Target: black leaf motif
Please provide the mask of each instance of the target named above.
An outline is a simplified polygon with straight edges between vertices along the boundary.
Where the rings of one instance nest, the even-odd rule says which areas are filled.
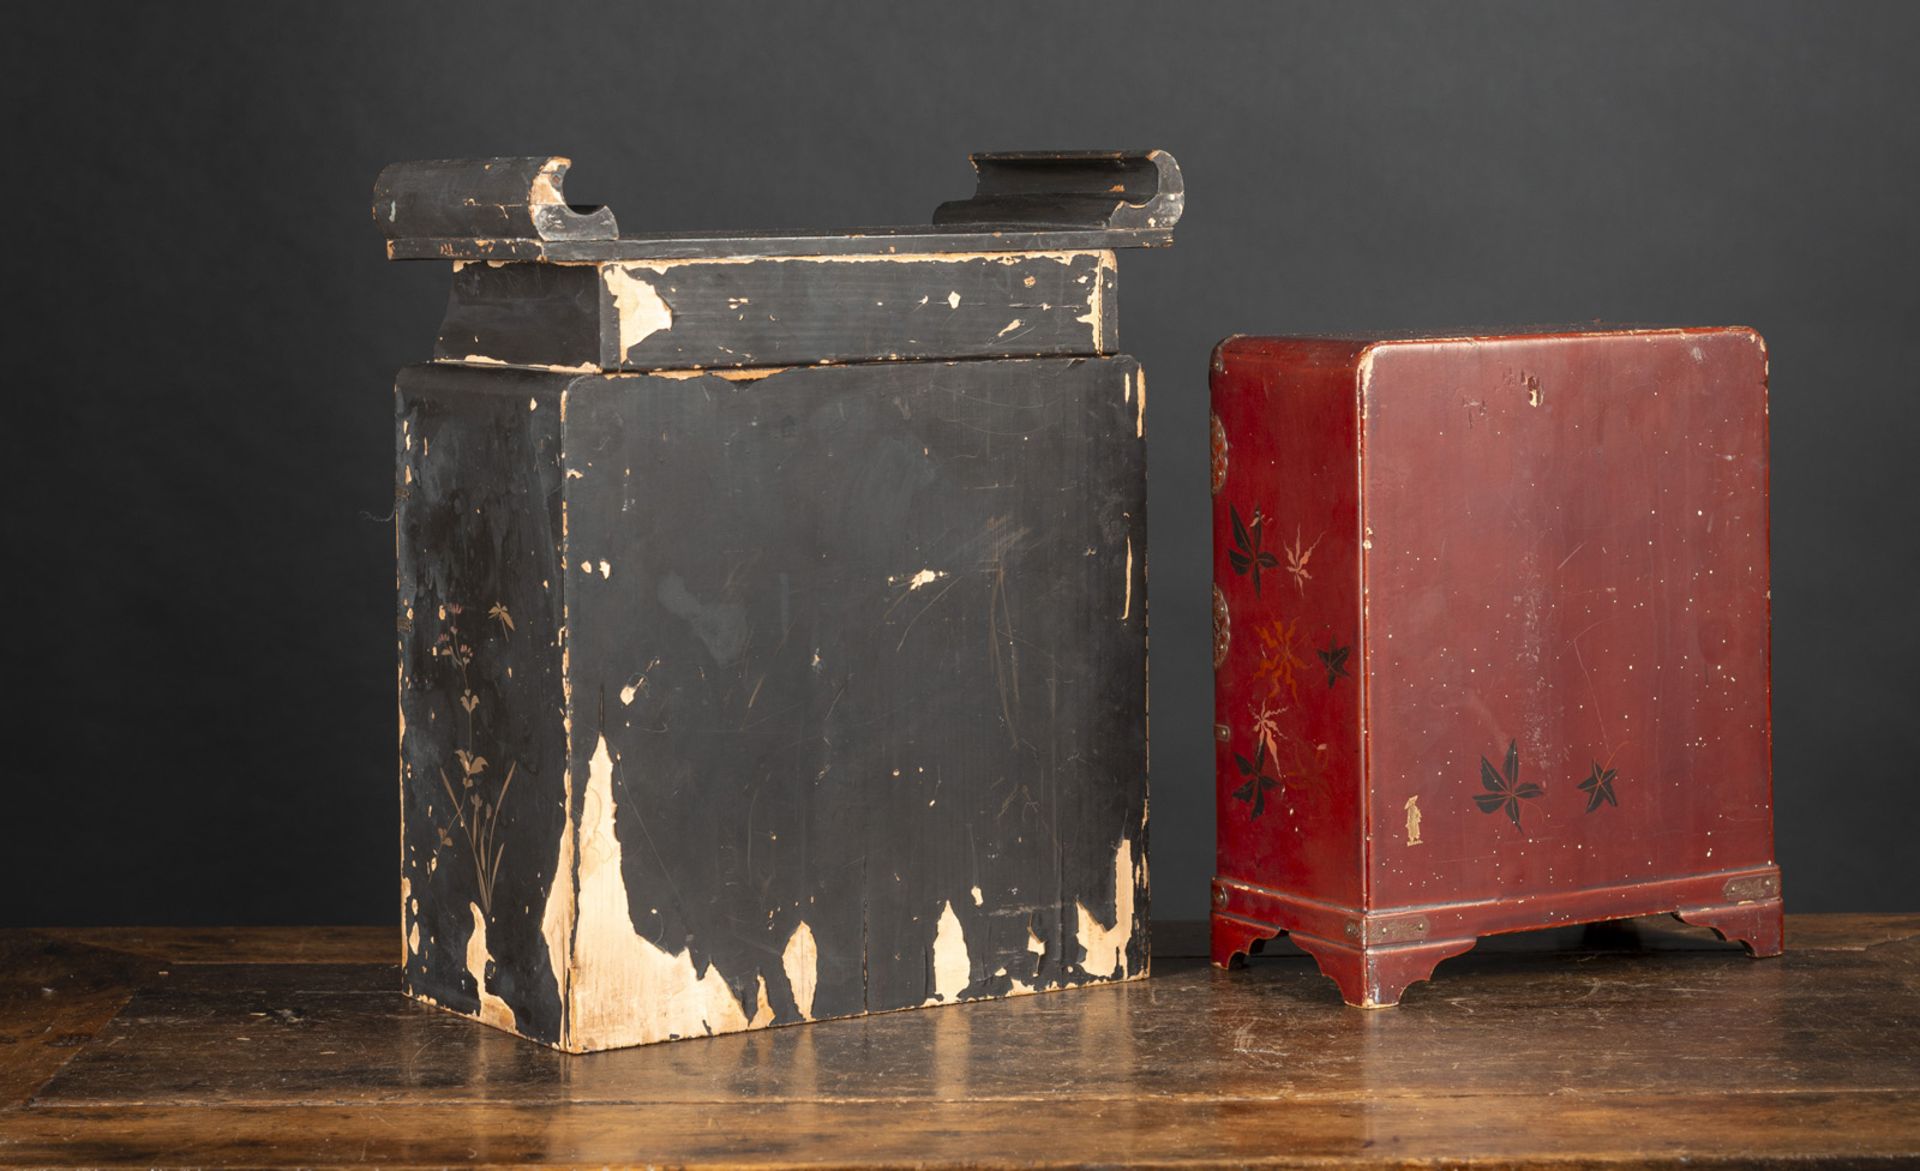
[[[1516,828],[1522,828],[1520,801],[1535,799],[1544,795],[1544,787],[1536,783],[1520,783],[1517,740],[1512,740],[1506,753],[1504,770],[1497,770],[1485,756],[1481,757],[1481,780],[1485,793],[1475,794],[1473,798],[1480,811],[1490,814],[1503,809]]]
[[[1236,753],[1234,759],[1243,776],[1248,778],[1243,784],[1234,790],[1232,795],[1239,800],[1252,802],[1250,817],[1257,820],[1264,812],[1267,792],[1280,786],[1280,779],[1267,773],[1266,745],[1263,740],[1257,747],[1255,757],[1251,760]]]
[[[1261,570],[1276,568],[1279,563],[1276,555],[1262,550],[1264,520],[1257,511],[1252,526],[1244,524],[1237,511],[1237,507],[1230,504],[1230,518],[1235,548],[1229,551],[1229,562],[1236,575],[1251,575],[1256,594],[1261,593]]]
[[[1613,785],[1616,770],[1606,769],[1596,762],[1589,777],[1579,782],[1577,787],[1588,794],[1587,813],[1595,812],[1602,803],[1619,806]]]
[[[1333,687],[1339,678],[1349,677],[1346,665],[1351,647],[1335,645],[1330,635],[1328,649],[1316,651],[1327,671],[1329,689]]]

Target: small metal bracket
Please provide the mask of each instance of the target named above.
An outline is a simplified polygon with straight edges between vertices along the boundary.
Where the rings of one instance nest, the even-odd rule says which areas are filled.
[[[1736,903],[1762,901],[1777,897],[1780,889],[1778,875],[1767,874],[1727,880],[1723,890],[1723,896],[1728,903]]]
[[[1403,943],[1426,939],[1431,926],[1425,916],[1401,917],[1375,920],[1349,919],[1345,925],[1345,934],[1349,940],[1364,946]]]

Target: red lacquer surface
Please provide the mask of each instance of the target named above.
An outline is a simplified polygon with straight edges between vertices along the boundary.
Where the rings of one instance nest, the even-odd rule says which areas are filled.
[[[1352,373],[1362,343],[1275,340],[1256,352],[1245,352],[1243,340],[1223,344],[1213,377],[1213,410],[1226,439],[1224,468],[1215,442],[1213,519],[1216,626],[1224,603],[1227,654],[1216,665],[1215,734],[1219,871],[1358,906],[1363,885],[1359,658],[1361,616],[1356,444],[1359,414]],[[1237,511],[1250,542],[1259,523],[1257,554],[1270,555],[1273,565],[1237,572],[1232,554],[1248,552],[1235,537],[1233,517]],[[1268,787],[1261,811],[1255,810],[1241,762],[1256,762],[1281,783]],[[1321,651],[1349,648],[1343,675],[1330,676]]]
[[[1480,934],[1670,910],[1726,930],[1760,955],[1778,951],[1779,884],[1771,850],[1765,349],[1751,330],[1716,329],[1361,341],[1234,338],[1218,349],[1213,368],[1216,610],[1228,619],[1216,690],[1219,862],[1215,893],[1217,962],[1282,929],[1294,933],[1357,1003],[1393,1004],[1402,988]]]

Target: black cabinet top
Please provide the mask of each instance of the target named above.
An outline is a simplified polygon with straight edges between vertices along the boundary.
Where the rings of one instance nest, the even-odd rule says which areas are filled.
[[[372,211],[392,259],[503,260],[589,263],[701,258],[842,255],[947,255],[1149,247],[1169,244],[1184,203],[1184,186],[1178,164],[1167,151],[991,152],[969,156],[978,176],[974,195],[939,205],[929,224],[815,231],[720,231],[622,235],[610,208],[569,206],[561,188],[570,160],[558,156],[402,162],[387,166],[376,181]]]

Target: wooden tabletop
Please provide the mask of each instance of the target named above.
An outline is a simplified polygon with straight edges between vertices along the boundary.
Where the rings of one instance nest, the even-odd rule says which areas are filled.
[[[1501,1167],[1553,1163],[1920,1162],[1920,916],[1790,916],[1787,955],[1759,961],[1666,919],[1489,941],[1383,1012],[1347,1008],[1303,956],[1273,955],[1231,974],[1208,969],[1197,924],[1157,924],[1154,976],[1144,982],[567,1057],[409,1001],[397,994],[396,931],[350,928],[0,931],[0,1164],[171,1165],[717,1164],[761,1166],[1474,1162]]]

